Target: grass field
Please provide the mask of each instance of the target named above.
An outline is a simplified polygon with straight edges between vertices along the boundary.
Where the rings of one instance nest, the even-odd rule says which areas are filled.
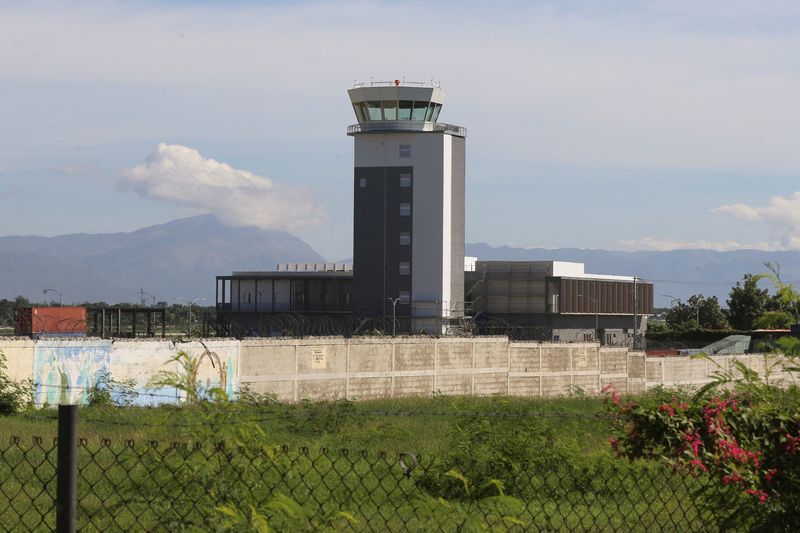
[[[328,402],[291,405],[133,408],[81,408],[78,434],[87,440],[79,448],[79,529],[88,531],[193,529],[256,530],[262,521],[279,531],[362,530],[458,531],[496,527],[502,530],[600,531],[605,530],[703,530],[714,525],[708,511],[694,496],[702,481],[684,477],[657,463],[630,463],[612,456],[608,441],[613,429],[600,400],[576,397],[551,400],[437,397],[363,402]],[[55,410],[46,409],[0,419],[0,491],[11,504],[0,512],[0,530],[46,530],[53,524]]]

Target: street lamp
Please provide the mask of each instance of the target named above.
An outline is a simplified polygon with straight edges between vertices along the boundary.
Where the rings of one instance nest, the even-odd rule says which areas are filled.
[[[47,299],[46,298],[46,296],[49,291],[57,293],[59,296],[59,306],[63,308],[63,296],[61,292],[53,288],[45,288],[43,291],[43,298]]]
[[[400,297],[394,298],[394,299],[390,297],[386,299],[392,303],[393,313],[393,321],[392,336],[394,337],[396,334],[396,307],[397,303],[402,299]]]
[[[155,307],[155,300],[156,300],[155,296],[149,293],[142,288],[140,288],[140,302],[142,307],[146,306],[145,305],[145,300],[144,296],[146,295],[151,297],[152,299],[152,306]]]
[[[207,298],[199,297],[191,300],[187,300],[182,298],[176,298],[176,301],[186,301],[188,305],[188,334],[191,339],[192,336],[192,319],[191,308],[196,302],[201,301],[205,301]]]

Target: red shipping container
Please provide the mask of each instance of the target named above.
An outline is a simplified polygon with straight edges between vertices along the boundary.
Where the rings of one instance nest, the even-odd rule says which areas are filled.
[[[15,319],[15,334],[35,336],[41,335],[66,336],[81,336],[86,334],[87,328],[87,307],[70,307],[37,307],[17,308]]]

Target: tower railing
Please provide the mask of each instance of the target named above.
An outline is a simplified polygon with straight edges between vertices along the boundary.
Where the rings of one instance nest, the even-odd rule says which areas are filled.
[[[413,131],[436,132],[442,132],[451,134],[462,137],[467,137],[467,128],[450,124],[416,121],[375,121],[367,124],[356,124],[348,126],[347,131],[347,135],[352,135],[365,132],[386,131]]]

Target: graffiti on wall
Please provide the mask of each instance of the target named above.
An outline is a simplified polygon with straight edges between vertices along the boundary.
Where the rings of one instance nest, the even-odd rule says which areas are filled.
[[[36,386],[36,402],[52,405],[62,403],[85,403],[88,388],[93,386],[102,372],[108,372],[112,348],[111,341],[78,342],[74,341],[37,341],[34,348],[34,358],[33,379]]]
[[[239,381],[238,370],[239,345],[214,345],[217,343],[181,344],[171,343],[113,342],[109,340],[86,339],[82,340],[39,340],[35,342],[33,353],[33,379],[36,386],[36,403],[54,405],[61,403],[87,403],[88,389],[96,385],[102,374],[117,380],[133,380],[136,397],[134,403],[140,405],[150,405],[162,403],[179,403],[186,395],[175,387],[149,388],[148,381],[161,371],[180,371],[179,365],[172,359],[182,349],[198,361],[191,381],[201,390],[221,389],[231,400],[238,392]]]

